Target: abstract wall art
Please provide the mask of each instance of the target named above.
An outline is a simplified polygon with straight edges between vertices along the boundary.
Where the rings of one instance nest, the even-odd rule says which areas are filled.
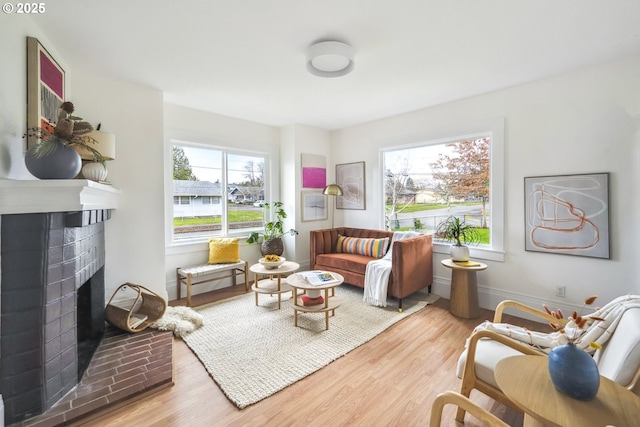
[[[302,188],[324,188],[326,185],[326,160],[324,156],[311,154],[301,154],[302,178]]]
[[[301,192],[302,216],[302,221],[314,221],[327,219],[327,215],[326,196],[323,195],[321,191],[315,190],[306,190]]]
[[[366,208],[365,203],[365,162],[348,163],[336,165],[336,183],[342,188],[343,196],[337,196],[336,203],[336,209],[343,209],[363,210]]]
[[[53,130],[52,125],[56,123],[58,116],[58,109],[65,99],[65,72],[35,37],[27,37],[27,128],[39,127]],[[28,141],[28,147],[32,147],[38,140],[31,136]]]
[[[610,259],[609,218],[609,173],[589,174],[525,177],[524,181],[525,205],[525,250]]]

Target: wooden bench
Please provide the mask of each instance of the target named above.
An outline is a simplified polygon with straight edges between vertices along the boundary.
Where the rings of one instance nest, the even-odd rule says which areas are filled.
[[[224,279],[231,277],[234,287],[237,283],[236,276],[244,274],[244,279],[245,291],[248,291],[248,262],[241,260],[239,262],[226,264],[212,264],[198,265],[187,267],[179,267],[176,269],[177,287],[177,298],[181,299],[181,286],[186,284],[187,296],[187,306],[191,307],[192,286]],[[194,278],[205,276],[210,276],[215,274],[216,276],[197,281],[193,281]],[[216,273],[229,272],[229,274],[220,276]]]

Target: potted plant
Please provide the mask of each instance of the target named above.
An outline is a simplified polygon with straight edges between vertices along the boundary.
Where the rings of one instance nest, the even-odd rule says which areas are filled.
[[[273,220],[265,223],[263,232],[261,233],[255,231],[250,234],[246,241],[248,244],[256,243],[262,240],[261,247],[261,255],[275,254],[279,256],[283,254],[284,250],[282,236],[285,234],[295,235],[299,233],[293,228],[285,232],[283,228],[284,224],[283,220],[287,218],[287,214],[283,208],[283,202],[274,202],[271,206],[268,202],[264,204],[265,211],[269,211],[273,207]]]
[[[436,237],[452,243],[450,253],[452,261],[469,261],[469,247],[462,243],[476,244],[480,242],[480,233],[478,227],[466,223],[465,219],[461,219],[455,216],[450,216],[436,226]]]

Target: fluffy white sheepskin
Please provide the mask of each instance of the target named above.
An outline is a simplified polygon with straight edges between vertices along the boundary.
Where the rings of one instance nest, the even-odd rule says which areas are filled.
[[[184,306],[175,306],[177,307],[168,306],[162,318],[149,326],[162,331],[173,331],[175,336],[182,338],[196,329],[203,325],[203,316],[191,308]]]

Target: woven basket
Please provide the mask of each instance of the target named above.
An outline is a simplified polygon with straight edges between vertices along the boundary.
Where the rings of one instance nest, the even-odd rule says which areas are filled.
[[[132,333],[139,332],[145,329],[164,315],[167,305],[164,299],[150,290],[140,285],[129,283],[125,283],[115,291],[105,309],[105,319],[112,325],[118,328]]]

